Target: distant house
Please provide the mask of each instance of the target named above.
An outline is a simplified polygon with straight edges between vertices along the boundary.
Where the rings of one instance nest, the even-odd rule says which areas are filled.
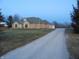
[[[25,18],[21,21],[14,22],[12,25],[12,28],[15,29],[54,29],[55,27],[55,25],[53,25],[45,20],[42,20],[38,18],[30,17],[32,18]]]
[[[9,26],[5,23],[7,22],[0,22],[0,27],[6,27]]]
[[[6,23],[7,22],[0,22],[0,31],[6,30],[8,26]]]

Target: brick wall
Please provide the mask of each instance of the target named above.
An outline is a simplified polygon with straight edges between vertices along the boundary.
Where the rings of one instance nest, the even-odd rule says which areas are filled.
[[[53,29],[54,27],[54,25],[44,24],[32,24],[25,22],[23,24],[15,23],[12,25],[12,28],[16,29],[17,28],[30,29]],[[15,27],[15,24],[17,24],[17,27]],[[26,25],[27,25],[27,26],[26,27]]]

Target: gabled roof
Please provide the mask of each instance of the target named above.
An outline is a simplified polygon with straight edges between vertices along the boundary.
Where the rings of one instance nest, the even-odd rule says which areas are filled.
[[[29,23],[33,23],[38,24],[38,23],[43,24],[48,24],[50,23],[46,20],[43,20],[37,17],[27,17],[29,18],[25,18]]]
[[[37,17],[27,17],[29,18],[24,18],[21,20],[17,22],[20,23],[24,23],[26,21],[32,24],[40,24],[38,23],[43,24],[52,24],[46,20],[43,20]]]
[[[42,23],[42,20],[39,18],[34,17],[30,17],[25,19],[30,23]]]

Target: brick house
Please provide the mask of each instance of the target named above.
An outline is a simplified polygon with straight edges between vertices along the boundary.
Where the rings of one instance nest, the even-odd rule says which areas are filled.
[[[22,21],[16,22],[13,23],[12,26],[13,29],[55,29],[55,25],[50,24],[50,23],[45,20],[41,20],[37,19],[39,20],[35,19],[24,18]]]

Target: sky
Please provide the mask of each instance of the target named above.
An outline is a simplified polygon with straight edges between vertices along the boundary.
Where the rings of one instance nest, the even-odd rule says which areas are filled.
[[[73,10],[72,4],[73,6],[73,4],[76,5],[76,0],[0,0],[0,8],[3,10],[1,10],[4,15],[13,15],[17,14],[23,17],[39,17],[46,20],[51,21],[49,22],[55,21],[63,23],[66,22],[71,22],[70,18],[70,14]]]

